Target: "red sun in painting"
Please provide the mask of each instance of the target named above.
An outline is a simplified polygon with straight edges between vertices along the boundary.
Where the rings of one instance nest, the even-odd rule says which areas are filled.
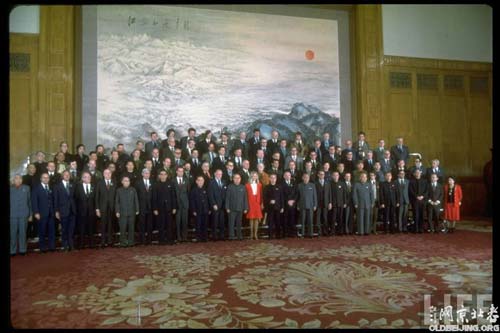
[[[310,61],[314,59],[315,55],[314,51],[310,50],[307,50],[305,53],[305,58]]]

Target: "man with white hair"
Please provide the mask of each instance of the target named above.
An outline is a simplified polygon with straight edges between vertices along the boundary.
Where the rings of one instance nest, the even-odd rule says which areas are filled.
[[[11,188],[10,189],[10,252],[11,256],[17,255],[16,254],[19,249],[19,254],[25,255],[27,250],[26,238],[27,224],[32,219],[31,198],[30,190],[29,186],[22,184],[22,175],[16,174],[13,179]]]

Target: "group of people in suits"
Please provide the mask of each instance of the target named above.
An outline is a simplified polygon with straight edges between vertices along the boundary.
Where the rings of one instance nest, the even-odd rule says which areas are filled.
[[[357,141],[347,140],[344,147],[335,144],[326,132],[309,146],[299,131],[291,141],[281,137],[276,129],[269,138],[262,137],[259,129],[254,129],[252,138],[242,131],[233,140],[226,132],[217,140],[209,129],[198,137],[194,128],[190,128],[186,136],[177,141],[175,129],[168,129],[166,140],[160,140],[157,132],[151,132],[149,142],[138,141],[131,154],[126,153],[123,144],[117,144],[108,157],[102,144],[87,155],[83,144],[77,145],[75,154],[69,153],[67,143],[62,141],[53,161],[46,161],[44,152],[38,152],[34,163],[28,166],[26,176],[15,175],[11,188],[11,254],[25,254],[28,225],[36,226],[28,231],[29,238],[37,236],[41,253],[55,250],[56,237],[60,236],[64,250],[82,249],[87,246],[101,248],[115,244],[114,233],[119,230],[119,246],[134,246],[137,241],[142,244],[153,244],[153,230],[158,230],[159,244],[173,244],[187,241],[190,222],[194,221],[197,241],[207,241],[210,237],[213,241],[243,239],[242,226],[248,219],[251,239],[259,239],[259,224],[267,224],[268,238],[328,236],[349,234],[366,235],[378,232],[377,222],[386,233],[405,232],[451,232],[460,218],[462,192],[454,177],[446,178],[438,160],[434,159],[426,169],[418,158],[413,166],[408,168],[409,150],[400,136],[390,149],[386,149],[384,139],[373,150],[366,140],[365,133],[359,132]],[[414,223],[408,223],[408,207],[412,210]],[[444,223],[438,227],[443,209]],[[95,233],[101,234],[96,243]],[[427,215],[427,228],[423,226]]]

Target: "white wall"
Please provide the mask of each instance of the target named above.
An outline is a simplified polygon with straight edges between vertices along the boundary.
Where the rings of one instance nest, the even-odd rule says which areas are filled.
[[[382,5],[383,39],[384,54],[389,55],[471,61],[492,62],[492,49],[493,45],[492,28],[492,7],[485,5]]]
[[[10,13],[9,20],[9,32],[22,33],[39,33],[40,11],[40,5],[23,6],[16,6]]]

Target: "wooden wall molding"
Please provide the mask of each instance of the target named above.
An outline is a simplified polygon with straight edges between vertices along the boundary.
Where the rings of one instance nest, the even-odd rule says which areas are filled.
[[[438,59],[415,58],[398,56],[384,55],[383,58],[383,65],[386,66],[409,67],[413,68],[426,69],[451,70],[456,71],[480,71],[487,72],[492,71],[492,63],[477,62],[461,61]]]

